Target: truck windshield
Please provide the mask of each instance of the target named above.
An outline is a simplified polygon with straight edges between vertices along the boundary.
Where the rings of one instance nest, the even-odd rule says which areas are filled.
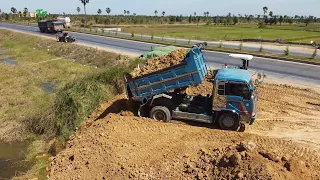
[[[226,83],[225,87],[225,91],[226,95],[233,96],[239,96],[244,98],[245,99],[250,99],[251,97],[249,88],[247,84],[245,83],[231,82],[227,82],[229,83]]]

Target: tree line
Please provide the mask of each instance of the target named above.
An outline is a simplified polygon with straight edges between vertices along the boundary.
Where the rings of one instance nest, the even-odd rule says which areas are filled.
[[[77,14],[67,14],[63,13],[63,15],[70,16],[72,21],[75,22],[77,21],[83,24],[90,23],[103,24],[107,25],[112,24],[165,24],[188,23],[195,23],[197,24],[202,23],[218,25],[234,25],[248,23],[246,24],[257,23],[261,29],[267,25],[275,25],[279,24],[282,25],[283,23],[292,24],[294,23],[299,24],[303,23],[307,26],[312,23],[319,23],[320,19],[314,16],[304,16],[296,15],[292,17],[285,15],[276,15],[273,11],[269,11],[268,7],[263,7],[262,9],[263,15],[257,14],[253,15],[241,14],[236,15],[229,13],[223,16],[211,16],[208,10],[199,15],[195,12],[194,12],[188,16],[178,15],[166,15],[166,11],[161,11],[160,16],[158,10],[154,10],[154,16],[137,15],[137,13],[133,13],[128,10],[124,10],[122,15],[109,15],[113,10],[109,7],[104,9],[107,15],[103,15],[103,10],[99,8],[96,15],[86,15],[86,7],[90,1],[88,0],[80,0],[84,7],[84,15],[80,14],[81,10],[80,6],[76,8]],[[2,13],[0,18],[4,18],[8,20],[18,17],[26,19],[28,12],[28,8],[24,8],[22,11],[18,11],[16,8],[12,7],[10,14]],[[60,16],[62,14],[49,14],[48,18],[52,18]]]

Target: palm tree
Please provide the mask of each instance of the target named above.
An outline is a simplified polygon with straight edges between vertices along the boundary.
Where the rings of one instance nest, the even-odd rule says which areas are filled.
[[[130,11],[128,10],[127,9],[127,14],[130,15]]]
[[[13,7],[12,6],[11,11],[14,15],[15,14],[17,13],[17,9]]]
[[[196,14],[198,13],[194,12],[194,16],[196,16]]]
[[[270,18],[271,17],[273,17],[273,12],[271,10],[269,13]]]
[[[136,13],[133,13],[133,16],[136,16]]]
[[[158,13],[158,11],[157,10],[154,11],[155,15],[156,17]]]
[[[80,6],[79,8],[78,6],[77,9],[76,9],[78,13],[78,15],[81,10]]]
[[[207,18],[209,16],[209,12],[207,10],[206,15],[207,13]]]
[[[26,17],[28,13],[28,8],[25,7],[23,12],[23,16]]]
[[[108,6],[108,8],[106,8],[106,11],[108,15],[110,15],[108,14],[112,11],[111,10]]]
[[[102,11],[101,9],[98,9],[97,13],[100,15],[101,15]]]
[[[125,9],[124,11],[124,15],[126,15],[127,11]]]
[[[163,10],[162,15],[165,16],[165,11],[164,12]]]
[[[85,16],[86,14],[86,4],[90,3],[89,2],[89,0],[80,0],[81,2],[84,6]]]
[[[264,15],[265,17],[266,12],[267,14],[268,9],[269,8],[265,6],[264,8],[263,6]]]

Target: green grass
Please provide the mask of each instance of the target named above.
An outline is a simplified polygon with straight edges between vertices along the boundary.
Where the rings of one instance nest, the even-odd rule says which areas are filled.
[[[316,41],[320,41],[320,24],[312,24],[306,27],[304,24],[284,25],[280,26],[281,25],[269,25],[263,29],[259,29],[255,23],[250,24],[252,25],[246,24],[247,25],[226,26],[204,25],[198,26],[192,25],[188,26],[182,25],[184,26],[171,25],[159,26],[133,27],[123,27],[124,32],[142,34],[150,34],[154,33],[155,36],[163,36],[170,37],[187,39],[210,40],[231,40],[252,39],[256,39],[275,40],[279,38],[283,39],[287,41],[294,42],[310,43],[311,40]]]

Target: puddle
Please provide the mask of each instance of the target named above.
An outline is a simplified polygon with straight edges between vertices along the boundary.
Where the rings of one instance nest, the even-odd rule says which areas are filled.
[[[15,66],[16,65],[16,61],[15,63],[14,59],[6,59],[4,60],[0,60],[0,63],[5,63]]]
[[[5,54],[1,54],[0,57],[3,58],[7,58],[7,55]]]
[[[43,90],[49,93],[55,93],[55,90],[52,84],[48,83],[43,83],[40,85]]]
[[[24,162],[25,156],[26,151],[27,153],[28,144],[30,143],[26,142],[10,144],[2,142],[0,142],[0,179],[10,179],[16,175],[25,172],[29,169],[31,164],[25,161]]]

